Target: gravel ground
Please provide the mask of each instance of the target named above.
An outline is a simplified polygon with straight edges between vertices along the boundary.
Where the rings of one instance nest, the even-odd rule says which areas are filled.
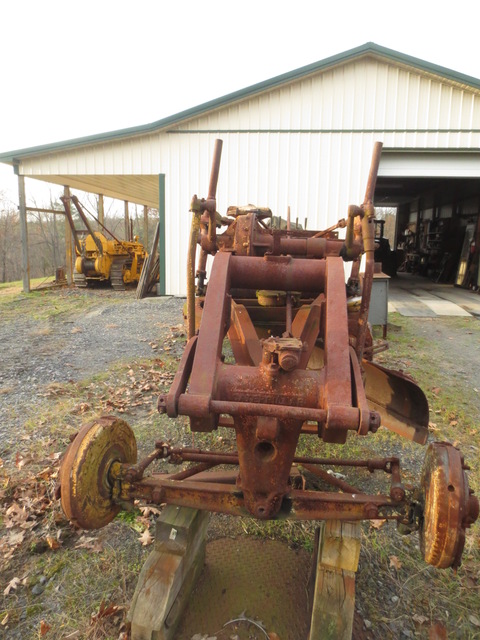
[[[152,343],[161,345],[162,336],[166,335],[171,327],[183,322],[182,313],[184,299],[171,297],[136,300],[133,292],[112,293],[102,290],[88,293],[85,312],[80,312],[74,315],[60,314],[45,320],[38,320],[27,314],[16,314],[15,320],[0,318],[0,342],[2,349],[0,376],[0,457],[4,457],[17,437],[18,431],[28,415],[33,415],[40,395],[48,384],[82,380],[120,362],[125,362],[137,358],[152,357]],[[76,296],[85,296],[84,292],[70,290],[61,295]]]
[[[173,327],[182,324],[183,298],[153,298],[137,301],[132,292],[121,293],[104,290],[86,291],[66,290],[47,294],[48,305],[58,305],[59,313],[44,319],[32,316],[37,310],[33,302],[22,296],[8,304],[8,312],[0,317],[0,343],[2,347],[0,366],[0,457],[11,463],[24,422],[34,416],[40,403],[49,402],[44,396],[47,385],[83,380],[114,366],[160,355]],[[360,570],[357,575],[357,597],[358,627],[354,637],[397,638],[426,637],[427,627],[418,630],[412,619],[412,611],[433,622],[441,610],[438,604],[431,615],[432,602],[425,603],[425,594],[434,578],[434,569],[424,566],[419,571],[415,565],[398,573],[389,564],[388,554],[395,553],[406,563],[415,554],[419,555],[417,539],[395,537],[395,548],[389,538],[396,535],[394,528],[367,531],[368,543],[363,545]],[[480,413],[477,346],[480,335],[480,326],[475,319],[418,319],[404,327],[389,325],[390,338],[396,347],[378,357],[383,364],[415,374],[415,365],[421,365],[418,371],[428,371],[429,384],[423,388],[433,399],[447,392],[469,417]],[[240,519],[212,515],[209,537],[242,534]],[[385,454],[399,453],[407,471],[417,477],[423,455],[400,443]],[[477,427],[467,436],[460,432],[462,448],[476,473],[478,468]],[[460,574],[452,592],[458,600],[458,590],[469,588],[467,580],[477,584],[478,565],[474,559],[467,562],[467,573]],[[462,631],[455,633],[457,622],[452,622],[449,629],[455,637],[478,638],[476,624],[461,627]],[[411,335],[407,343],[394,339],[395,335],[402,336],[408,329]],[[442,407],[430,417],[435,422],[447,410]],[[424,582],[416,584],[414,571],[422,574]],[[376,619],[371,630],[369,619],[375,610]],[[14,640],[26,637],[12,631]],[[169,355],[180,356],[180,344],[178,351]],[[393,322],[404,322],[399,318],[392,318]],[[415,593],[408,591],[415,584]],[[386,542],[388,551],[382,551]]]

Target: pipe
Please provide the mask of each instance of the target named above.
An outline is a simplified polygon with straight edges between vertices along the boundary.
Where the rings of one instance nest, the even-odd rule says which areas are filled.
[[[72,195],[71,198],[81,218],[93,240],[99,252],[100,256],[103,256],[103,247],[101,242],[96,236],[79,202],[78,198],[74,195]]]
[[[207,199],[215,201],[216,197],[216,192],[218,181],[221,156],[223,142],[220,138],[215,140],[214,152]],[[216,212],[214,207],[213,211],[209,210],[209,218],[208,239],[211,247],[216,247]]]
[[[195,334],[196,329],[195,324],[195,266],[196,250],[199,230],[200,228],[200,220],[201,214],[194,210],[191,224],[189,240],[189,247],[187,257],[187,325],[188,339],[191,339]]]

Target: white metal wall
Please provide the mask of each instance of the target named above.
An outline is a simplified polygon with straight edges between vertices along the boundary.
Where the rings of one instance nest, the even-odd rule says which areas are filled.
[[[345,216],[348,204],[362,202],[373,144],[380,139],[388,149],[471,150],[480,151],[480,95],[472,89],[373,59],[363,59],[309,77],[181,124],[172,130],[48,155],[23,161],[20,170],[26,175],[116,175],[131,176],[166,174],[166,281],[168,294],[185,294],[185,267],[189,221],[188,207],[192,195],[206,196],[214,140],[219,137],[224,143],[217,198],[219,211],[223,214],[229,205],[253,204],[270,207],[275,215],[286,216],[287,207],[302,222],[308,217],[308,228],[324,228]]]

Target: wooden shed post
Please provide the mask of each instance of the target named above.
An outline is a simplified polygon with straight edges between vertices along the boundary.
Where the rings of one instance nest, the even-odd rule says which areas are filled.
[[[66,276],[68,285],[73,285],[73,265],[72,242],[72,230],[69,223],[67,216],[65,214],[65,247],[66,255],[65,253]],[[70,195],[70,190],[69,186],[65,185],[64,188],[64,197],[69,199]]]
[[[143,212],[144,216],[143,221],[143,245],[148,252],[149,248],[149,241],[148,220],[148,206],[144,205]]]
[[[26,294],[30,292],[30,276],[29,263],[28,240],[27,217],[26,205],[25,184],[24,176],[17,173],[18,177],[19,199],[19,212],[21,232],[22,250],[22,270],[23,290]],[[18,172],[18,166],[16,166],[14,171]]]
[[[124,237],[126,241],[130,241],[130,230],[129,209],[129,205],[128,201],[124,201],[124,218],[125,228]]]
[[[103,224],[104,226],[104,199],[103,194],[98,194],[98,219],[102,226]]]

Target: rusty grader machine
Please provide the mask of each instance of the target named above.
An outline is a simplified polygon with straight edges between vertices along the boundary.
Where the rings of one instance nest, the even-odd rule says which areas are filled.
[[[96,221],[112,239],[108,239],[102,232],[94,231],[77,197],[73,195],[69,197],[64,196],[60,198],[64,206],[65,214],[74,239],[76,256],[73,277],[75,285],[80,288],[85,288],[91,283],[109,281],[114,290],[125,290],[125,285],[129,284],[138,283],[145,260],[147,255],[143,246],[136,235],[132,241],[121,241],[97,219]],[[78,230],[75,226],[71,210],[71,202],[75,207],[79,216],[85,226],[84,230]]]
[[[469,488],[463,456],[454,445],[443,442],[429,442],[418,488],[403,484],[399,457],[348,459],[329,455],[329,445],[342,445],[350,437],[371,438],[381,426],[421,445],[427,445],[429,416],[426,397],[410,378],[373,363],[376,348],[367,322],[374,270],[374,192],[382,145],[376,142],[363,205],[348,207],[348,217],[337,224],[346,228],[344,241],[333,228],[318,232],[290,228],[278,231],[270,226],[271,210],[250,206],[229,208],[224,218],[217,213],[215,200],[222,144],[217,140],[207,199],[193,198],[188,267],[187,318],[189,338],[170,391],[158,399],[158,410],[172,418],[188,416],[192,432],[211,432],[221,426],[235,431],[236,450],[205,450],[158,441],[150,455],[138,462],[135,438],[127,422],[108,415],[83,426],[63,457],[60,474],[62,508],[69,519],[86,530],[105,526],[124,507],[138,500],[155,505],[168,504],[259,519],[346,520],[386,519],[396,521],[402,533],[419,531],[424,561],[442,569],[460,565],[466,530],[478,517],[479,503]],[[386,474],[385,493],[370,493],[327,471],[331,466]],[[304,438],[321,439],[324,457],[302,456],[296,451]],[[158,459],[181,465],[181,471],[146,473],[149,466]],[[298,471],[302,465],[318,477],[317,489],[308,489]],[[352,262],[351,276],[345,283],[344,264]],[[207,256],[214,256],[207,279]],[[363,273],[359,273],[362,254],[366,256]]]

